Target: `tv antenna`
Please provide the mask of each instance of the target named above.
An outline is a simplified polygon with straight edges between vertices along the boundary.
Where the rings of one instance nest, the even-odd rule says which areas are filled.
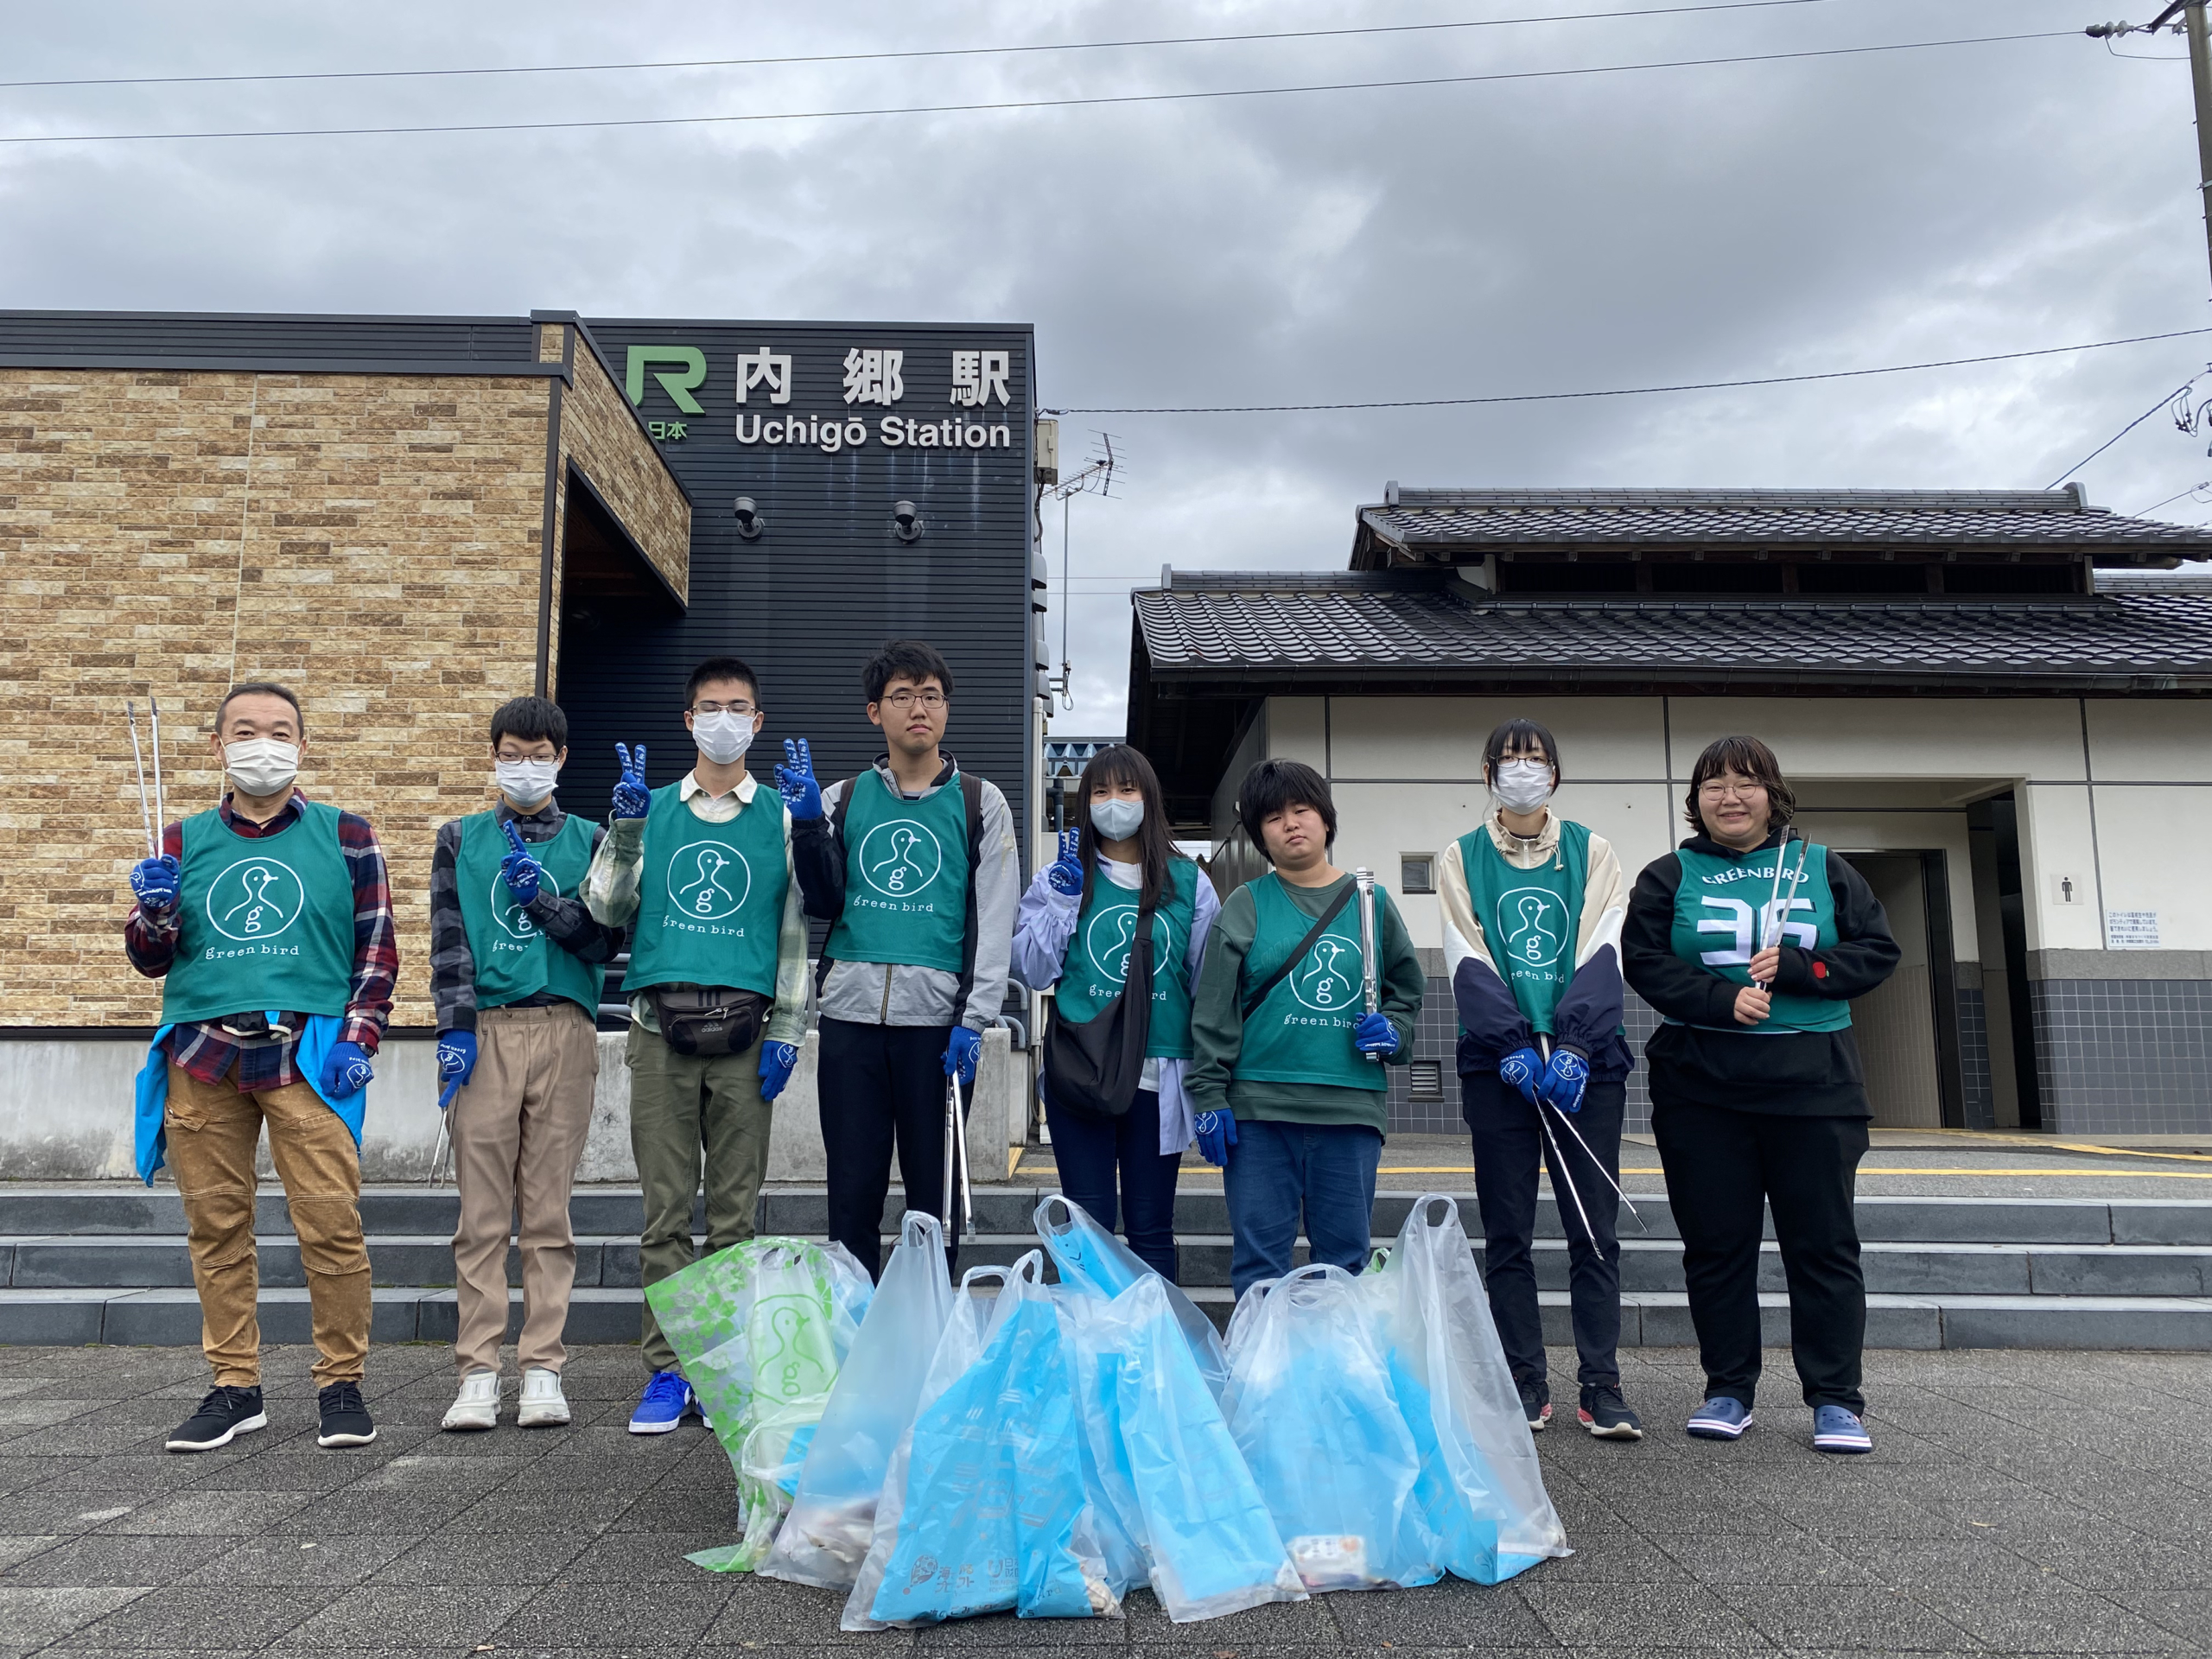
[[[1050,495],[1060,502],[1063,511],[1062,625],[1062,660],[1059,676],[1047,683],[1049,690],[1058,696],[1064,710],[1073,707],[1069,639],[1069,617],[1072,596],[1070,577],[1070,504],[1074,497],[1086,493],[1110,498],[1122,468],[1122,453],[1117,435],[1101,431],[1093,433],[1092,456],[1084,467],[1050,489]]]

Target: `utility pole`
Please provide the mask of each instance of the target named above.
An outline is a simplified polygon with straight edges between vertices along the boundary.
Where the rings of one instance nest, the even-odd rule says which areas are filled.
[[[2093,25],[2085,31],[2091,36],[2109,41],[2133,33],[2152,33],[2171,27],[2186,34],[2190,66],[2200,173],[2200,202],[2205,214],[2209,258],[2212,258],[2212,33],[2208,32],[2206,0],[2176,0],[2164,8],[2151,24],[2137,26],[2123,22]],[[2178,14],[2183,19],[2181,24],[2173,23]]]

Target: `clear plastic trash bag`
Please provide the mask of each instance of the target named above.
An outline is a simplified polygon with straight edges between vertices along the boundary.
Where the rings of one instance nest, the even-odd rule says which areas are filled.
[[[1415,1500],[1440,1546],[1441,1565],[1456,1577],[1488,1584],[1509,1579],[1546,1558],[1569,1555],[1563,1529],[1545,1489],[1535,1446],[1491,1316],[1485,1291],[1452,1198],[1432,1192],[1416,1200],[1388,1258],[1360,1277],[1358,1289],[1389,1366],[1392,1386],[1422,1461]]]
[[[789,1511],[760,1571],[762,1574],[842,1592],[850,1590],[872,1540],[877,1503],[893,1451],[912,1422],[925,1378],[954,1303],[941,1223],[933,1216],[909,1211],[902,1221],[900,1235],[812,1436]]]
[[[1230,1370],[1222,1340],[1212,1323],[1179,1288],[1165,1279],[1079,1205],[1056,1192],[1040,1201],[1032,1217],[1036,1231],[1053,1260],[1063,1284],[1096,1294],[1109,1300],[1143,1278],[1158,1279],[1177,1324],[1184,1332],[1198,1370],[1218,1402],[1227,1386]],[[1064,1214],[1057,1220],[1052,1213],[1056,1205]]]
[[[1440,1546],[1415,1497],[1421,1462],[1354,1277],[1336,1266],[1315,1264],[1250,1287],[1238,1303],[1227,1343],[1232,1374],[1224,1413],[1304,1585],[1310,1592],[1404,1587],[1433,1583],[1441,1576]]]
[[[867,1274],[842,1246],[775,1236],[747,1241],[715,1254],[645,1289],[646,1297],[735,1472],[745,1535],[741,1542],[687,1557],[715,1571],[749,1571],[766,1554],[794,1488],[813,1432],[874,1294]]]
[[[1010,1269],[971,1359],[954,1370],[972,1344],[954,1325],[976,1324],[972,1310],[956,1310],[924,1390],[943,1384],[918,1411],[879,1505],[875,1536],[846,1610],[846,1628],[912,1625],[1009,1609],[1027,1618],[1118,1614],[1120,1599],[1107,1580],[1084,1487],[1073,1395],[1058,1320],[1042,1279],[1042,1253],[1031,1251]]]

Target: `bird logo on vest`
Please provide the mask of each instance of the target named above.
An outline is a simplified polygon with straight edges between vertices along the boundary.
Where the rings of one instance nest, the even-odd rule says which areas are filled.
[[[514,939],[527,942],[541,938],[541,932],[524,906],[516,899],[505,880],[503,870],[494,869],[488,892],[493,915],[500,928]],[[540,864],[540,893],[551,898],[563,896],[550,872]]]
[[[1557,895],[1543,888],[1525,887],[1509,891],[1499,899],[1496,910],[1497,947],[1508,968],[1543,969],[1559,962],[1566,947],[1567,918],[1564,906]]]
[[[286,864],[264,855],[239,861],[225,869],[210,886],[206,903],[207,916],[218,932],[232,940],[251,944],[274,938],[288,931],[303,907],[304,888],[297,874]]]
[[[878,893],[893,899],[912,899],[931,886],[942,868],[942,851],[936,838],[923,823],[900,818],[875,825],[862,839],[858,855],[861,873],[868,886]]]
[[[1300,1003],[1316,1012],[1352,1014],[1359,1008],[1363,963],[1358,947],[1334,936],[1325,936],[1314,944],[1306,962],[1289,976],[1294,994]]]
[[[1137,907],[1133,904],[1099,910],[1085,930],[1085,945],[1099,979],[1116,987],[1127,980],[1137,922]],[[1166,917],[1156,912],[1154,917],[1154,969],[1156,976],[1164,966],[1172,946],[1173,931]]]
[[[678,849],[668,863],[665,878],[669,907],[671,913],[694,922],[721,920],[737,914],[750,891],[750,865],[735,848],[716,842],[694,842]]]

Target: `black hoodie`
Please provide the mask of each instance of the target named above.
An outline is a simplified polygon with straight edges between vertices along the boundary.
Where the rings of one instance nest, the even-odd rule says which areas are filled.
[[[1816,1116],[1870,1117],[1859,1058],[1853,1031],[1761,1033],[1737,1023],[1732,1011],[1740,986],[1673,950],[1672,930],[1682,864],[1670,853],[1644,868],[1630,896],[1622,941],[1623,973],[1628,985],[1669,1020],[1645,1045],[1650,1093],[1656,1109],[1673,1100],[1758,1113]],[[1862,997],[1888,980],[1901,957],[1880,904],[1859,874],[1840,855],[1828,851],[1826,869],[1834,904],[1838,943],[1821,951],[1783,945],[1775,990],[1834,1001]],[[1778,830],[1752,853],[1738,853],[1700,834],[1680,843],[1686,849],[1721,858],[1747,858],[1776,845],[1786,832]]]

